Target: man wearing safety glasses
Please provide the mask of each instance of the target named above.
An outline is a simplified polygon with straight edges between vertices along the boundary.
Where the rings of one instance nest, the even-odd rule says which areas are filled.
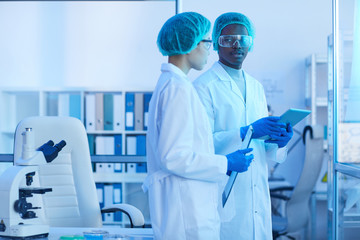
[[[284,161],[287,153],[286,145],[292,136],[292,127],[278,122],[279,117],[268,117],[267,104],[263,87],[258,81],[245,72],[242,68],[242,64],[248,53],[253,47],[255,32],[254,26],[247,17],[239,13],[224,13],[216,19],[212,35],[214,47],[219,56],[219,61],[214,63],[210,69],[194,81],[194,85],[205,107],[209,118],[213,133],[215,150],[216,154],[221,154],[225,155],[239,148],[250,124],[254,130],[250,146],[253,150],[254,159],[247,172],[239,173],[225,207],[219,206],[221,221],[221,239],[225,240],[230,239],[259,240],[272,239],[271,214],[271,208],[268,181],[268,175],[267,160],[271,159],[278,162]],[[271,136],[271,140],[264,141],[260,138],[267,135]],[[224,189],[225,183],[218,189]]]

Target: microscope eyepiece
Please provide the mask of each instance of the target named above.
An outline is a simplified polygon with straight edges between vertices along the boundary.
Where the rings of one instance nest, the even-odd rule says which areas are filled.
[[[67,143],[63,140],[62,140],[57,144],[54,147],[54,142],[51,140],[50,140],[37,149],[38,151],[42,151],[46,160],[48,163],[53,161],[58,155],[58,154],[66,144]]]
[[[59,151],[63,150],[62,149],[66,144],[67,143],[63,140],[62,140],[57,144],[55,146],[58,150]]]

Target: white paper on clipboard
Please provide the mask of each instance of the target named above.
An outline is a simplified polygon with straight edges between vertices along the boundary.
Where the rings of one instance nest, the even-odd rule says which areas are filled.
[[[226,185],[222,194],[222,206],[224,207],[229,196],[231,192],[232,188],[237,176],[238,172],[232,171]],[[241,149],[245,149],[249,147],[251,141],[251,137],[253,132],[253,129],[251,125],[250,125],[243,141],[241,147]]]

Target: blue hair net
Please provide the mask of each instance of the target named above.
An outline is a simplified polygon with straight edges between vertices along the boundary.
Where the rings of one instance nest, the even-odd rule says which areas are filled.
[[[161,29],[158,35],[157,42],[158,47],[163,56],[169,56],[189,53],[190,52],[197,47],[197,46],[203,38],[210,30],[211,25],[210,21],[199,13],[191,12],[185,12],[176,15],[167,20]]]
[[[218,51],[218,40],[224,27],[231,24],[239,24],[245,26],[248,32],[249,36],[251,36],[254,41],[255,34],[255,30],[254,26],[248,17],[240,13],[232,12],[228,12],[230,13],[225,13],[221,15],[216,19],[213,30],[212,37],[214,48],[214,50]],[[252,48],[253,44],[252,44],[249,49],[250,51]]]

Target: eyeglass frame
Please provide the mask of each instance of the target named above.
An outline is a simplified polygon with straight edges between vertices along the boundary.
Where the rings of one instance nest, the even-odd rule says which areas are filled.
[[[206,49],[209,50],[210,49],[213,42],[211,39],[204,39],[199,42],[203,42],[206,44],[203,44]]]
[[[246,48],[251,47],[252,43],[253,45],[253,40],[252,36],[246,35],[241,35],[237,34],[239,35],[220,35],[218,39],[218,42],[219,46],[227,48],[231,48],[234,47],[235,43],[238,42],[238,44],[241,46],[239,47],[244,47]],[[226,36],[240,36],[241,38],[234,41],[235,42],[231,45],[233,46],[222,46],[220,43],[220,39],[221,37],[225,37]],[[240,42],[240,41],[242,37],[248,37],[250,38],[250,42],[249,46],[242,46]]]

